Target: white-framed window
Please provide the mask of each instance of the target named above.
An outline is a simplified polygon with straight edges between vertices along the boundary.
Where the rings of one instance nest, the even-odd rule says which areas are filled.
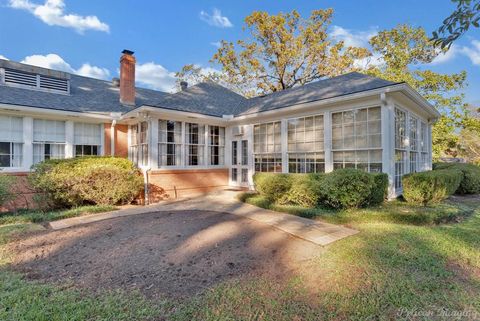
[[[282,172],[281,140],[281,125],[280,121],[273,122],[254,125],[254,154],[255,172]]]
[[[131,135],[131,139],[130,154],[133,162],[138,166],[146,166],[149,164],[148,157],[148,142],[147,138],[148,128],[148,122],[142,122],[131,126],[130,131]]]
[[[48,159],[60,159],[65,158],[65,121],[37,119],[33,119],[33,165]]]
[[[420,141],[418,135],[419,128],[418,123],[419,125],[419,121],[415,116],[410,115],[409,120],[409,134],[410,154],[409,159],[410,163],[410,167],[409,171],[412,173],[419,171],[419,149]]]
[[[420,156],[421,154],[420,162],[420,170],[427,170],[429,162],[429,158],[428,137],[428,127],[426,123],[425,122],[421,122],[420,127]]]
[[[248,165],[248,140],[242,140],[241,143],[241,148],[242,152],[241,157],[242,155],[241,164],[244,165]]]
[[[225,128],[218,126],[208,126],[209,133],[208,142],[208,153],[209,165],[224,165],[224,160],[225,138]]]
[[[407,173],[407,148],[408,144],[407,133],[407,113],[399,108],[395,108],[395,180],[394,184],[396,189],[402,189],[402,179],[403,175]]]
[[[186,162],[187,166],[199,166],[204,165],[204,159],[205,137],[205,126],[201,124],[193,123],[185,123],[186,136],[186,147],[185,145]]]
[[[19,117],[8,116],[0,115],[0,168],[21,167],[23,158],[23,118]]]
[[[159,156],[158,162],[160,166],[181,166],[182,148],[182,123],[178,121],[164,120],[159,120]]]
[[[291,173],[300,173],[325,172],[324,141],[324,119],[322,115],[290,119],[287,121],[288,135],[288,171]]]
[[[332,151],[333,165],[334,169],[343,168],[355,168],[364,170],[370,172],[382,172],[381,127],[381,107],[370,107],[340,112],[332,113]]]
[[[100,155],[102,142],[102,127],[100,124],[84,123],[74,123],[74,157],[87,156],[95,156]]]

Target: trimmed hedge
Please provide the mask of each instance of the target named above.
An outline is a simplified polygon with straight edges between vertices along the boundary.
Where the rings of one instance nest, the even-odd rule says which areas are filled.
[[[443,169],[407,174],[402,178],[403,190],[403,196],[407,202],[426,206],[427,205],[441,202],[442,200],[455,193],[459,187],[463,177],[463,175],[461,171],[457,169]]]
[[[462,172],[462,179],[460,184],[458,188],[455,192],[458,194],[476,194],[480,193],[480,167],[476,165],[472,164],[460,163],[437,163],[433,165],[434,170],[449,169],[454,169],[458,170]]]
[[[132,162],[124,158],[102,157],[82,157],[58,160],[49,160],[32,166],[33,171],[29,176],[29,180],[32,186],[37,192],[46,197],[45,207],[71,207],[89,204],[108,205],[126,204],[132,201],[141,191],[143,187],[143,178]]]
[[[283,205],[295,205],[310,208],[318,206],[319,204],[329,206],[335,208],[346,208],[359,207],[367,205],[376,205],[382,203],[386,197],[388,188],[388,176],[382,173],[378,174],[371,174],[360,170],[350,169],[340,169],[331,173],[325,174],[290,174],[258,173],[254,175],[254,181],[256,189],[260,194],[270,201]]]

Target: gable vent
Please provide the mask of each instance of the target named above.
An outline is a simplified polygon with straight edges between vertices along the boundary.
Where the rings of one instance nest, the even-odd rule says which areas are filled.
[[[5,83],[8,84],[15,84],[28,86],[32,86],[36,87],[37,85],[37,76],[38,75],[24,72],[21,72],[9,69],[5,69]]]
[[[50,92],[59,93],[70,93],[69,83],[69,79],[61,79],[33,73],[5,68],[3,71],[4,74],[3,77],[5,85],[8,85],[16,87],[27,88]],[[0,76],[2,71],[0,67]]]

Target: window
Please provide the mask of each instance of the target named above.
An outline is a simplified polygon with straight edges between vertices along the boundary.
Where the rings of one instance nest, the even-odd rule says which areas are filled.
[[[148,140],[147,142],[148,122],[142,122],[131,126],[131,140],[130,153],[132,161],[138,166],[147,166],[149,162],[148,159]]]
[[[255,171],[260,172],[282,172],[281,142],[281,130],[280,121],[275,122],[260,124],[254,126],[254,153]]]
[[[224,165],[224,156],[225,134],[225,128],[217,126],[208,126],[209,132],[208,146],[209,156],[209,165]]]
[[[418,119],[410,115],[409,120],[409,132],[410,154],[409,158],[410,164],[410,172],[414,173],[418,171],[419,156],[418,155],[419,148],[418,129]]]
[[[333,163],[334,169],[343,168],[355,168],[364,170],[370,172],[382,172],[381,126],[381,110],[379,106],[335,113],[332,113],[332,143]]]
[[[428,128],[426,123],[422,122],[421,121],[420,130],[420,150],[421,154],[420,165],[420,170],[427,170],[429,166],[429,158],[428,137]]]
[[[205,132],[204,125],[193,123],[186,123],[186,158],[188,166],[196,166],[204,164],[204,144],[205,138],[204,134]]]
[[[242,140],[242,162],[241,160],[242,165],[248,165],[248,141],[246,140]]]
[[[323,115],[322,115],[308,117],[291,119],[288,120],[288,169],[290,173],[300,173],[323,172],[325,171],[324,149],[324,122]]]
[[[232,141],[232,165],[237,165],[238,163],[238,155],[237,157],[238,151],[238,142],[236,141]]]
[[[23,132],[23,119],[20,117],[0,116],[0,167],[22,167]]]
[[[159,120],[159,159],[158,161],[160,166],[181,166],[182,133],[182,123],[177,121]]]
[[[402,182],[401,182],[403,175],[407,173],[407,154],[406,150],[408,142],[407,137],[406,128],[407,122],[406,113],[398,108],[395,108],[395,180],[394,184],[396,189],[402,189]]]
[[[35,164],[48,159],[54,159],[65,158],[65,122],[63,121],[34,119],[33,124],[33,163]]]
[[[242,168],[241,171],[241,182],[244,183],[248,183],[248,169],[244,168]]]
[[[74,123],[74,146],[75,156],[90,156],[99,155],[101,148],[102,128],[100,124],[78,123]]]

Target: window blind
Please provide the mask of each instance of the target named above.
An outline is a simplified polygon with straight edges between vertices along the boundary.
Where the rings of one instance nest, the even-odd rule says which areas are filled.
[[[0,115],[0,141],[7,142],[23,142],[23,119],[20,117],[16,117]]]
[[[101,124],[78,123],[74,123],[74,145],[101,145]]]
[[[63,121],[34,119],[33,126],[34,135],[33,136],[33,140],[36,142],[46,142],[65,143],[65,122]]]

